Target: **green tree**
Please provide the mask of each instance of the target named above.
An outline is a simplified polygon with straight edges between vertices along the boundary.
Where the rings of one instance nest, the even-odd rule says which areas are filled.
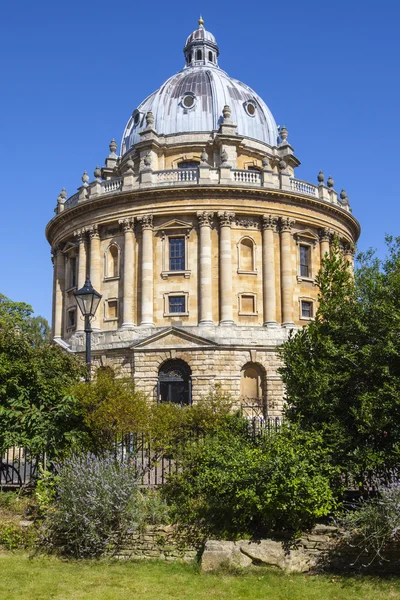
[[[334,246],[330,255],[325,257],[316,281],[319,288],[319,305],[315,319],[310,325],[291,336],[281,349],[283,365],[280,371],[286,387],[287,415],[290,420],[300,424],[305,430],[322,431],[335,463],[362,479],[367,471],[386,471],[398,465],[400,442],[400,239],[387,238],[388,257],[380,262],[371,251],[359,256],[359,265],[353,278],[348,265],[338,247]]]
[[[47,341],[48,323],[42,318],[32,317],[32,308],[25,303],[13,302],[1,294],[0,299],[0,451],[13,445],[26,446],[35,451],[47,449],[54,453],[75,441],[82,433],[80,407],[76,400],[66,394],[69,386],[83,374],[82,364],[79,359]]]

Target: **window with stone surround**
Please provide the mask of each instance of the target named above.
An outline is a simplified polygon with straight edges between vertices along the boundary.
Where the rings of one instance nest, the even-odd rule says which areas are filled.
[[[257,274],[256,263],[256,245],[253,239],[249,237],[243,237],[239,242],[237,246],[238,248],[238,274]]]
[[[313,282],[315,275],[313,271],[313,251],[318,242],[318,237],[312,230],[302,230],[295,232],[294,237],[298,248],[297,253],[297,279],[299,282],[304,281]]]
[[[120,250],[118,245],[112,242],[107,249],[105,253],[104,260],[104,275],[105,279],[114,279],[119,277],[120,273]]]
[[[307,245],[302,244],[299,246],[300,256],[300,276],[302,277],[309,278],[311,273],[310,264],[310,257],[311,251],[310,253],[311,248]]]
[[[187,292],[172,292],[164,294],[164,316],[188,316],[188,296],[189,296]]]
[[[76,328],[77,322],[77,314],[76,307],[74,307],[67,310],[67,330],[73,330]]]
[[[314,318],[315,308],[315,302],[313,299],[309,298],[300,298],[299,301],[299,306],[300,312],[299,316],[300,320],[311,320]]]
[[[169,237],[169,271],[185,271],[185,237]]]
[[[114,298],[110,298],[105,301],[104,306],[105,315],[104,316],[105,321],[114,321],[118,319],[118,299]]]
[[[77,259],[76,255],[73,254],[68,256],[67,269],[67,273],[68,289],[76,288],[77,286]]]
[[[239,312],[238,310],[239,315],[257,315],[257,295],[253,293],[240,293],[238,297],[239,299]]]

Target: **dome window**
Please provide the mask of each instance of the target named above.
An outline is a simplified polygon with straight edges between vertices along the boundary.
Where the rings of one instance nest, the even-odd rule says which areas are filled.
[[[201,50],[197,50],[196,53],[196,60],[202,60],[202,52]]]
[[[135,127],[137,127],[139,124],[141,116],[141,113],[136,109],[133,113],[132,118],[133,116],[133,122]]]
[[[195,99],[196,101],[194,94],[193,94],[189,92],[184,95],[181,102],[184,108],[189,109],[193,108],[195,104]]]
[[[249,116],[254,117],[256,112],[256,106],[254,102],[253,102],[250,101],[245,103],[244,107],[246,111]]]

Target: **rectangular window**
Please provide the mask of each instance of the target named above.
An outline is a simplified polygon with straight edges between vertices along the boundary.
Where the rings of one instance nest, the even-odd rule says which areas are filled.
[[[118,304],[117,300],[109,300],[107,303],[107,318],[110,319],[117,319],[118,315]]]
[[[301,245],[300,246],[300,276],[303,277],[310,277],[310,250],[309,246]]]
[[[255,300],[254,296],[246,295],[242,295],[241,300],[241,312],[246,313],[255,313]]]
[[[185,271],[185,241],[183,237],[177,238],[169,238],[169,271]]]
[[[310,301],[301,301],[301,314],[302,318],[312,318],[313,314],[312,315],[313,303]]]
[[[70,257],[69,262],[69,287],[71,288],[76,287],[77,283],[77,258],[75,257]]]
[[[75,308],[73,309],[68,310],[67,315],[67,328],[70,329],[76,327],[76,310]]]
[[[185,296],[171,296],[168,298],[169,306],[169,313],[185,313]]]

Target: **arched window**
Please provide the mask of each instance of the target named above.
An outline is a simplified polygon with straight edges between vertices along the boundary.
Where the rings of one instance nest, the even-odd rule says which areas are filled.
[[[196,60],[202,60],[202,52],[201,50],[197,50],[196,53]]]
[[[158,387],[158,398],[160,402],[171,402],[182,406],[191,404],[191,371],[187,363],[180,359],[168,360],[162,364],[159,370]]]
[[[241,378],[240,389],[243,407],[244,410],[251,416],[265,416],[264,387],[264,380],[265,378],[263,370],[258,364],[250,362],[243,366],[241,373]]]
[[[255,266],[255,244],[251,238],[246,237],[242,238],[239,244],[239,255],[238,259],[239,263],[239,271],[248,272],[253,272],[256,270]]]
[[[114,278],[119,276],[119,258],[120,254],[118,246],[115,244],[111,244],[108,248],[105,255],[105,278]]]
[[[213,55],[211,51],[210,50],[208,57],[209,55],[209,61],[212,62],[213,62]]]

